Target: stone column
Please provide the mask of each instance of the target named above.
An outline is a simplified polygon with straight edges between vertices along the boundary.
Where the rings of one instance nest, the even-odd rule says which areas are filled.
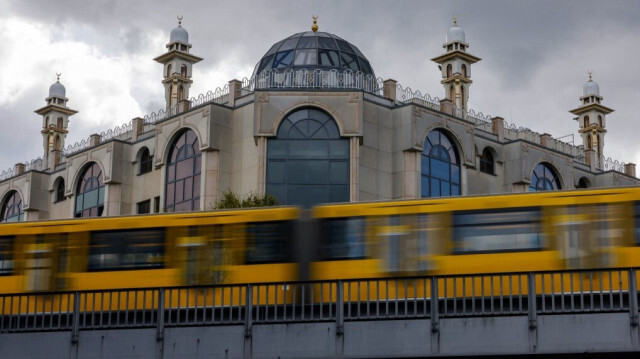
[[[218,150],[214,150],[202,152],[201,165],[202,170],[201,175],[200,192],[200,210],[208,210],[214,207],[221,189],[219,183],[219,159],[220,155]]]
[[[392,79],[388,79],[383,82],[383,93],[384,97],[392,101],[396,101],[397,97],[397,81]]]
[[[625,165],[625,174],[632,177],[636,177],[636,165],[633,163],[629,163]]]
[[[595,172],[597,170],[598,166],[598,159],[596,155],[596,153],[594,149],[586,149],[585,152],[585,158],[586,164],[590,166],[590,168],[591,172]]]
[[[21,163],[16,163],[14,167],[14,175],[20,175],[24,174],[25,170],[25,164]]]
[[[498,138],[499,143],[504,141],[504,119],[501,117],[494,117],[491,119],[492,125],[492,133],[496,135]]]
[[[242,82],[236,79],[229,81],[228,86],[229,84],[229,98],[228,105],[232,107],[235,106],[235,100],[240,97],[242,85]]]
[[[258,150],[258,155],[257,186],[256,191],[259,196],[262,196],[266,194],[266,167],[267,145],[267,137],[256,137],[256,139]]]
[[[178,112],[180,113],[188,111],[190,108],[190,101],[185,99],[178,102]]]
[[[100,138],[101,136],[97,134],[93,134],[91,135],[90,136],[90,146],[92,147],[96,146],[100,144]]]
[[[133,130],[132,136],[132,140],[133,142],[137,141],[139,135],[143,133],[144,119],[140,118],[141,117],[137,117],[133,119],[132,120],[132,132]]]
[[[448,99],[443,99],[441,100],[440,101],[440,111],[447,114],[454,115],[454,111],[455,107],[452,101]]]
[[[122,202],[121,197],[121,185],[116,183],[110,183],[105,186],[105,192],[104,205],[105,207],[103,216],[116,216],[121,215],[121,209],[120,207]]]
[[[350,140],[350,202],[357,202],[359,197],[359,155],[360,137],[351,137]]]
[[[402,199],[421,198],[420,179],[420,152],[416,150],[405,150],[403,153],[403,187]]]
[[[552,148],[552,139],[553,139],[551,135],[547,133],[544,133],[540,135],[541,141],[541,145],[546,148]]]

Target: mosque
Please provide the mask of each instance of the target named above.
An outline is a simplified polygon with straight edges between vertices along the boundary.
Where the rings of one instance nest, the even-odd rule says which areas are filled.
[[[222,89],[192,98],[188,90],[195,79],[193,67],[203,59],[192,53],[189,35],[179,20],[178,26],[172,30],[165,52],[153,60],[161,64],[166,107],[157,113],[137,118],[118,128],[90,136],[86,141],[66,146],[69,118],[78,112],[69,107],[66,88],[58,81],[51,85],[45,105],[34,112],[42,117],[43,157],[26,163],[20,163],[0,174],[0,220],[8,222],[30,220],[204,210],[212,209],[220,193],[230,189],[237,193],[272,194],[280,204],[309,206],[317,203],[348,202],[633,185],[640,184],[633,164],[619,163],[603,156],[607,117],[614,110],[605,106],[597,83],[589,76],[575,109],[571,109],[582,142],[578,146],[510,124],[499,117],[487,117],[466,107],[472,83],[471,66],[482,59],[470,53],[463,29],[455,21],[447,33],[442,54],[431,58],[442,74],[442,100],[405,89],[394,80],[377,78],[372,63],[355,45],[334,34],[319,31],[316,18],[311,31],[297,33],[275,43],[257,63],[251,79],[229,81]]]

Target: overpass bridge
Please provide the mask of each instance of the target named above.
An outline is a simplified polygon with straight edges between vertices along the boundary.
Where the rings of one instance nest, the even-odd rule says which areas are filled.
[[[581,357],[591,353],[596,357],[624,357],[640,353],[638,318],[637,268],[593,270],[380,278],[302,282],[58,292],[0,295],[0,356],[10,358],[355,358],[445,357],[561,355]]]

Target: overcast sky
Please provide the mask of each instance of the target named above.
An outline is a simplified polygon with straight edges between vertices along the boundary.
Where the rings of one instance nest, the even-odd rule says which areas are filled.
[[[400,84],[433,96],[444,97],[439,70],[429,59],[441,54],[446,33],[455,14],[470,46],[467,51],[483,59],[472,66],[469,108],[505,118],[508,122],[557,137],[574,134],[576,144],[581,144],[577,123],[568,111],[578,106],[588,70],[593,70],[605,105],[615,110],[608,118],[604,154],[624,162],[640,163],[639,120],[636,108],[640,102],[640,1],[514,1],[221,1],[215,0],[162,2],[147,0],[76,0],[54,1],[0,0],[0,171],[22,162],[42,156],[41,118],[32,111],[43,107],[56,72],[63,73],[60,80],[66,87],[69,107],[80,112],[71,118],[65,146],[163,108],[162,66],[152,59],[165,52],[170,32],[177,24],[176,15],[183,15],[183,27],[189,31],[192,53],[205,59],[194,66],[191,97],[221,87],[231,79],[251,76],[254,66],[274,43],[295,33],[310,30],[312,14],[318,14],[320,30],[336,34],[359,47],[369,60],[377,76],[396,79]]]

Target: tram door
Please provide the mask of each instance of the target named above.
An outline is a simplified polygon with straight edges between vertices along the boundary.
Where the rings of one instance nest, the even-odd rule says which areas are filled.
[[[25,249],[25,279],[26,277],[25,288],[28,291],[36,291],[59,290],[67,287],[67,273],[69,272],[68,253],[68,239],[66,234],[50,234],[45,235],[38,235],[31,238]]]
[[[221,225],[216,225],[212,226],[189,227],[185,236],[178,237],[177,245],[179,253],[178,259],[182,270],[183,283],[187,285],[193,285],[216,284],[225,283],[228,279],[228,267],[231,261],[229,257],[231,250],[230,246],[231,240],[228,236],[225,236],[225,228]]]
[[[613,249],[617,244],[622,234],[617,230],[617,223],[614,219],[618,212],[616,206],[599,205],[597,206],[572,206],[555,210],[552,219],[559,249],[567,268],[571,269],[605,267],[613,265],[616,261]]]
[[[435,269],[436,265],[432,257],[440,251],[440,246],[437,242],[439,226],[434,221],[438,215],[416,214],[418,215],[399,215],[380,218],[377,226],[376,235],[379,248],[379,256],[385,272],[402,274],[417,273]]]

